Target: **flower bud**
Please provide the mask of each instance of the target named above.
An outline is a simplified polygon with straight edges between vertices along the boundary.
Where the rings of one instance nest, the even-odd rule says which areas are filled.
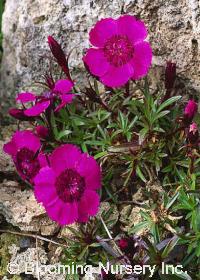
[[[69,70],[67,60],[65,54],[60,45],[52,36],[48,36],[48,43],[52,53],[57,62],[64,72],[69,79],[71,80],[70,73],[69,75]]]
[[[184,123],[187,124],[185,125],[190,124],[194,117],[197,112],[198,107],[197,103],[193,100],[191,98],[191,101],[190,99],[185,107],[184,112]]]
[[[165,74],[165,87],[167,90],[171,90],[173,88],[176,77],[176,63],[172,63],[171,61],[168,61],[166,65]]]
[[[48,127],[47,129],[45,126],[39,125],[35,128],[37,134],[40,138],[45,139],[48,137],[49,133]]]

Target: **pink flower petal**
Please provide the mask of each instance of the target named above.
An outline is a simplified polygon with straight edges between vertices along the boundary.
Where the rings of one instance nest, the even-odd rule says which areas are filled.
[[[69,92],[72,88],[74,85],[72,81],[68,80],[61,80],[57,81],[55,85],[54,90],[60,92],[60,93],[65,94]]]
[[[142,41],[147,37],[147,30],[144,24],[141,20],[136,19],[134,16],[128,15],[123,15],[125,16],[121,16],[117,21],[119,34],[123,35],[127,35],[130,40],[134,43]]]
[[[117,34],[117,21],[111,18],[105,18],[107,19],[103,19],[97,22],[93,28],[91,30],[89,34],[91,44],[97,47],[103,47],[106,41],[111,37],[116,34]]]
[[[38,202],[42,202],[44,206],[49,203],[52,203],[52,200],[53,202],[56,197],[57,199],[56,189],[54,185],[55,183],[56,178],[54,172],[51,168],[47,166],[48,167],[43,167],[39,172],[34,179],[34,193],[36,198]]]
[[[17,148],[18,149],[25,147],[30,149],[31,150],[35,152],[38,151],[41,145],[39,138],[30,131],[28,130],[24,130],[26,131],[18,131],[13,135],[12,140]]]
[[[35,94],[28,92],[22,92],[24,93],[19,93],[17,96],[16,100],[17,102],[26,103],[28,102],[35,101],[36,97]]]
[[[78,220],[80,222],[86,222],[89,218],[89,216],[95,216],[97,213],[99,208],[100,202],[99,196],[95,191],[87,190],[86,190],[83,196],[78,204],[78,215],[79,213]]]
[[[133,73],[132,79],[139,79],[145,76],[147,73],[151,65],[152,59],[152,50],[149,43],[145,42],[141,42],[143,43],[139,43],[134,46],[134,56],[131,62],[134,70],[134,75]]]
[[[39,103],[38,103],[32,107],[24,111],[25,115],[30,116],[37,116],[44,112],[49,106],[50,105],[50,101],[44,101]]]
[[[100,78],[103,84],[110,87],[119,87],[125,85],[128,81],[133,75],[134,72],[133,67],[130,63],[128,63],[120,67],[118,67],[110,66],[109,70],[108,71],[105,75]]]
[[[102,76],[108,71],[109,67],[110,64],[109,64],[104,55],[104,54],[103,50],[90,48],[87,52],[85,56],[83,57],[83,61],[86,63],[89,68],[90,71],[93,75],[101,77]]]
[[[17,148],[15,142],[11,140],[11,141],[5,144],[4,143],[3,150],[4,152],[12,156],[12,157],[16,155],[17,151]]]
[[[62,226],[71,224],[77,221],[78,217],[78,207],[76,202],[70,203],[65,203],[60,200],[57,203],[51,206],[48,206],[47,205],[46,210],[50,218],[55,221]]]
[[[56,112],[60,110],[68,104],[72,103],[72,101],[75,96],[75,94],[62,94],[60,97],[61,101],[62,100],[61,104],[56,107],[55,112]]]
[[[75,168],[81,156],[81,152],[75,145],[69,144],[64,144],[55,149],[52,154],[50,159],[51,165],[54,170],[58,175],[63,171],[68,168]]]
[[[81,157],[79,162],[77,168],[78,173],[83,177],[84,177],[86,185],[86,188],[90,189],[95,190],[101,187],[101,172],[100,167],[94,158],[85,153],[81,155]]]
[[[40,152],[38,156],[39,164],[40,162],[40,167],[43,167],[48,166],[48,162],[47,159],[48,155],[47,155],[42,152]]]

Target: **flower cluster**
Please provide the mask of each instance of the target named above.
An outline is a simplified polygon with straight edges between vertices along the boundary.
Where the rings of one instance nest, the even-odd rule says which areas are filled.
[[[4,152],[10,155],[21,178],[33,186],[34,193],[37,201],[43,205],[51,219],[62,225],[70,224],[74,222],[87,222],[91,216],[95,216],[98,211],[100,202],[101,174],[100,164],[95,160],[107,155],[109,150],[112,155],[130,152],[130,157],[121,157],[116,160],[123,160],[124,166],[128,166],[125,160],[128,158],[129,169],[128,180],[139,174],[140,178],[143,178],[142,172],[135,165],[143,158],[137,157],[137,150],[143,150],[138,140],[135,148],[134,135],[139,135],[146,145],[144,152],[153,150],[152,146],[159,141],[159,137],[163,139],[163,133],[168,129],[169,125],[164,128],[159,127],[160,118],[164,117],[171,112],[163,109],[170,108],[180,97],[171,97],[176,77],[176,64],[168,61],[165,73],[165,85],[166,93],[163,100],[153,101],[153,95],[143,96],[137,100],[131,100],[133,96],[123,92],[129,88],[129,83],[146,76],[150,68],[152,60],[152,50],[150,44],[146,39],[148,34],[147,29],[142,21],[133,16],[123,15],[117,19],[109,18],[103,19],[97,22],[90,32],[89,39],[92,46],[86,50],[82,60],[89,75],[88,84],[84,90],[80,90],[73,79],[69,69],[68,60],[62,47],[52,36],[48,36],[48,44],[53,55],[50,66],[58,64],[62,71],[62,75],[53,75],[51,66],[44,76],[43,88],[38,94],[28,91],[18,93],[16,98],[17,106],[9,110],[9,114],[20,122],[28,121],[33,128],[16,131],[9,142],[4,147]],[[185,108],[178,131],[185,130],[189,144],[198,146],[199,142],[199,136],[197,124],[193,120],[197,112],[197,104],[194,100],[190,100]],[[126,238],[120,240],[119,246],[126,255],[131,256],[135,250],[135,240]],[[110,107],[107,101],[112,99],[112,94],[120,92],[121,89],[122,95],[116,103]],[[113,93],[104,98],[99,94],[98,87],[99,82],[105,86],[105,96],[108,90]],[[156,169],[158,172],[161,158],[165,157],[166,152],[161,152],[161,156],[156,159]],[[86,130],[92,127],[88,134],[84,136],[80,132],[82,127]],[[102,150],[95,154],[92,146],[102,146]],[[116,144],[122,144],[115,148],[107,146]],[[132,129],[137,121],[137,132]],[[97,110],[96,104],[105,111]],[[66,137],[63,142],[62,137],[68,135],[72,137]],[[93,123],[88,119],[95,117]],[[76,139],[76,134],[80,134],[80,138]],[[115,130],[119,123],[119,131]],[[100,123],[105,123],[102,129]],[[103,141],[99,140],[103,135]],[[132,253],[128,249],[132,247]],[[89,149],[86,144],[90,143]],[[148,93],[145,87],[144,92]],[[143,114],[144,118],[139,116]]]
[[[50,154],[44,154],[39,137],[29,130],[15,132],[10,142],[4,145],[4,151],[11,156],[18,172],[22,179],[34,185],[34,191],[37,201],[42,203],[50,217],[61,225],[70,224],[76,221],[82,222],[86,222],[90,216],[93,216],[97,213],[99,205],[99,197],[96,191],[101,185],[101,175],[100,168],[94,158],[85,153],[82,153],[75,145],[67,144],[61,146],[57,148]]]
[[[9,109],[10,115],[20,121],[28,121],[34,125],[34,129],[15,132],[10,141],[4,147],[4,151],[11,156],[18,172],[22,179],[33,185],[35,196],[38,202],[42,203],[51,219],[58,222],[61,225],[70,224],[74,222],[84,222],[88,221],[89,217],[96,215],[99,205],[99,196],[97,191],[101,186],[101,173],[100,168],[94,158],[86,153],[82,153],[78,147],[70,143],[59,143],[54,134],[55,124],[52,123],[52,116],[54,120],[62,110],[75,99],[76,95],[73,91],[74,83],[71,77],[68,64],[68,59],[59,43],[52,36],[48,36],[48,43],[54,59],[63,71],[64,77],[60,79],[55,79],[52,74],[52,69],[49,70],[49,74],[45,73],[43,83],[44,89],[39,95],[30,91],[17,93],[16,102],[22,106]],[[135,80],[145,76],[150,68],[152,57],[152,51],[149,43],[145,41],[148,33],[144,23],[133,16],[128,15],[124,15],[115,20],[111,18],[103,19],[97,22],[90,32],[90,41],[93,47],[88,49],[83,59],[87,70],[105,85],[111,87],[118,87],[123,86],[130,80]],[[86,88],[86,93],[89,98],[107,108],[105,104],[92,88]]]

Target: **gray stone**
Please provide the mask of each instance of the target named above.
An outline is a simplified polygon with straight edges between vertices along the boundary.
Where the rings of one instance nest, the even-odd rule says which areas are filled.
[[[15,264],[15,269],[16,269],[14,274],[17,275],[24,273],[28,276],[32,275],[34,278],[44,280],[62,280],[66,279],[66,275],[61,273],[59,275],[59,267],[63,268],[61,263],[53,263],[53,265],[50,259],[49,261],[47,254],[44,249],[45,248],[40,247],[34,248],[29,248],[23,252],[21,254],[20,251],[18,251],[21,249],[14,244],[8,248],[11,256],[10,261],[11,264]]]
[[[3,18],[4,48],[4,52],[2,64],[2,81],[4,85],[2,91],[8,95],[22,88],[32,88],[34,81],[39,79],[44,72],[42,58],[48,49],[47,40],[47,35],[53,35],[62,43],[67,53],[74,48],[70,63],[72,67],[78,67],[74,74],[78,73],[83,66],[81,59],[84,49],[89,46],[88,37],[88,32],[95,22],[99,19],[110,16],[115,17],[119,16],[124,2],[124,11],[137,16],[144,20],[149,30],[149,39],[153,48],[154,57],[153,64],[157,66],[163,66],[166,60],[171,59],[177,63],[179,75],[195,88],[200,88],[200,54],[199,50],[200,38],[200,9],[198,0],[131,0],[92,0],[7,0]]]
[[[6,186],[2,182],[0,185],[0,190],[1,194],[0,199],[0,214],[4,216],[7,222],[13,225],[19,227],[23,231],[30,231],[39,233],[43,235],[52,235],[59,230],[59,226],[48,218],[46,214],[45,210],[35,199],[34,194],[32,190],[26,190],[22,191],[19,187],[13,187],[11,181],[10,185],[8,182]]]

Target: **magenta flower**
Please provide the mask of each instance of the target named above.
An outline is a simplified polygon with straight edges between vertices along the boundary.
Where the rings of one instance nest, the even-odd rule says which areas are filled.
[[[18,120],[25,121],[33,121],[34,119],[33,117],[29,117],[24,114],[24,109],[11,108],[10,110],[9,108],[9,112],[10,116],[11,116]]]
[[[101,185],[101,175],[100,168],[94,158],[85,153],[82,153],[76,146],[69,144],[65,144],[55,149],[50,158],[50,167],[42,168],[34,180],[35,188],[35,196],[38,201],[42,203],[51,219],[62,225],[70,224],[74,222],[86,222],[89,218],[89,216],[93,216],[97,213],[99,205],[99,197],[96,191]]]
[[[143,41],[147,36],[147,31],[143,22],[130,15],[124,15],[115,20],[111,18],[103,19],[97,22],[93,29],[90,32],[90,42],[96,48],[90,48],[87,52],[83,59],[84,62],[89,69],[91,73],[99,78],[104,85],[111,87],[119,87],[124,85],[131,79],[137,80],[146,75],[150,67],[152,59],[152,51],[149,43]]]
[[[119,241],[119,246],[122,252],[123,252],[128,256],[132,256],[134,255],[136,251],[135,246],[136,243],[134,239],[130,237],[124,237],[126,238],[121,238]]]
[[[39,152],[41,145],[39,138],[34,135],[31,131],[27,130],[23,131],[16,131],[12,137],[11,141],[6,144],[5,144],[3,148],[5,153],[9,154],[12,158],[15,164],[17,170],[23,180],[28,180],[26,181],[32,182],[34,178],[39,171],[41,167],[43,167],[47,165],[46,157],[43,153]]]
[[[128,240],[129,241],[127,238],[121,238],[119,241],[119,246],[121,250],[123,250],[127,248],[129,244]]]
[[[190,123],[194,117],[197,112],[198,107],[197,103],[193,100],[189,100],[186,106],[185,105],[184,114],[184,119],[185,123]]]
[[[48,92],[43,93],[43,94],[38,96],[33,93],[22,93],[18,94],[16,100],[22,104],[35,101],[35,103],[33,106],[28,109],[25,109],[24,112],[25,115],[30,117],[37,116],[44,112],[50,105],[54,106],[55,101],[59,100],[60,104],[55,108],[55,111],[59,111],[62,108],[67,104],[71,103],[75,95],[69,93],[73,86],[73,82],[69,80],[60,80],[55,83],[55,87]]]

